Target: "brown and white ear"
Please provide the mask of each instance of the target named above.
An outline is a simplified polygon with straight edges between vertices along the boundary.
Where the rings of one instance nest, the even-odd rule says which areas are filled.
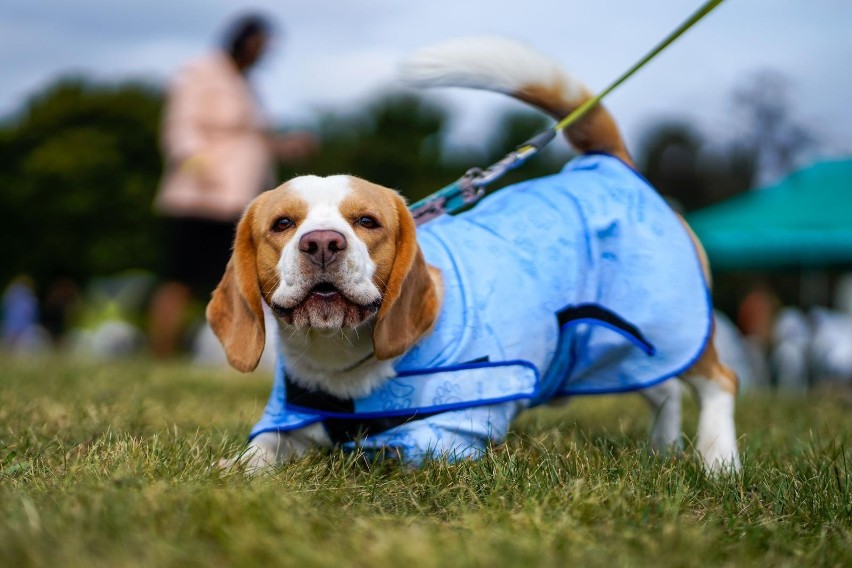
[[[221,281],[214,291],[206,310],[207,319],[224,348],[229,363],[236,369],[242,372],[252,372],[257,366],[265,345],[265,327],[256,262],[256,245],[252,232],[252,227],[254,216],[251,206],[238,224],[233,252]]]
[[[373,331],[374,352],[377,359],[384,360],[402,355],[430,330],[437,318],[440,306],[440,300],[437,288],[430,274],[424,258],[416,239],[416,226],[402,198],[396,197],[396,204],[399,227],[396,244],[396,253]]]

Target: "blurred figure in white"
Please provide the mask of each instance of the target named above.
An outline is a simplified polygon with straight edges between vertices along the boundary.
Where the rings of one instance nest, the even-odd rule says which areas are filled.
[[[836,309],[852,317],[852,273],[848,273],[839,278],[835,291],[834,302]]]
[[[770,364],[779,389],[792,392],[805,392],[809,384],[809,371],[810,349],[813,333],[812,328],[807,316],[800,309],[792,307],[784,307],[779,313],[773,328],[773,335],[774,343],[770,355]]]
[[[846,313],[822,308],[813,308],[810,313],[814,331],[810,349],[811,370],[814,384],[822,386],[831,386],[852,385],[852,316]]]
[[[714,337],[714,343],[720,358],[723,363],[736,372],[739,380],[739,388],[743,391],[759,388],[765,388],[769,386],[769,369],[764,355],[751,344],[747,342],[733,322],[717,309],[715,313],[716,321],[716,327]]]

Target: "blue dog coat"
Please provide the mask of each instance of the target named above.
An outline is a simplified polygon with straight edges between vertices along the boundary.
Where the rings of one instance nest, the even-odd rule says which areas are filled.
[[[280,360],[272,393],[263,417],[252,430],[251,437],[267,431],[288,431],[321,421],[335,442],[369,451],[392,451],[407,463],[416,464],[436,455],[451,460],[482,455],[489,442],[503,441],[511,420],[524,408],[566,395],[621,392],[647,387],[675,376],[690,367],[703,351],[712,330],[711,303],[696,250],[681,221],[641,176],[615,157],[597,154],[575,158],[560,173],[507,187],[483,199],[475,208],[459,215],[440,217],[418,228],[418,241],[427,262],[441,270],[446,292],[435,329],[396,363],[397,376],[363,399],[343,400],[321,393],[308,392],[287,380]]]

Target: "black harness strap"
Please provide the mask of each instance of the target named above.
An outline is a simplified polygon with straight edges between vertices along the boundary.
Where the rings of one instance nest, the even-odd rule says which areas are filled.
[[[387,431],[411,421],[426,418],[439,413],[413,412],[409,415],[377,418],[339,418],[333,417],[323,418],[322,423],[332,441],[336,444],[354,441],[370,435]],[[574,322],[593,320],[602,323],[622,333],[632,339],[651,356],[655,351],[654,346],[644,336],[638,328],[615,313],[597,304],[580,304],[565,307],[556,314],[560,329]],[[340,398],[326,392],[308,389],[293,381],[285,374],[284,378],[286,389],[287,404],[299,409],[336,413],[351,414],[355,413],[355,401],[350,398]],[[489,357],[485,356],[468,362],[467,364],[488,362]]]
[[[322,422],[329,436],[335,444],[339,444],[356,440],[372,434],[381,433],[411,421],[427,418],[440,412],[419,412],[413,411],[411,415],[405,416],[365,419],[333,418],[324,418]],[[355,408],[354,400],[341,398],[325,392],[308,389],[296,383],[285,373],[284,376],[287,404],[306,409],[317,411],[345,413],[355,413]],[[484,356],[465,363],[467,364],[484,363],[489,361],[489,356]]]
[[[637,343],[641,345],[648,354],[652,354],[656,351],[653,345],[641,332],[636,326],[628,322],[615,313],[597,304],[577,304],[579,305],[568,306],[557,312],[557,317],[560,328],[562,328],[569,323],[581,320],[597,320],[621,331],[625,334],[633,338]]]
[[[438,413],[421,413],[407,416],[366,419],[325,418],[322,422],[333,443],[340,444],[357,440],[370,435],[386,431],[411,421],[428,417]],[[288,404],[312,410],[331,412],[351,413],[355,411],[354,400],[340,398],[325,392],[309,390],[294,382],[285,374],[286,395]]]

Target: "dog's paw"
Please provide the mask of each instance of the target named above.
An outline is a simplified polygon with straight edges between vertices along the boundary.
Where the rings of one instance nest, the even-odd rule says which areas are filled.
[[[738,453],[735,446],[732,448],[726,447],[722,444],[716,444],[700,452],[703,462],[705,471],[712,475],[736,474],[740,469],[741,465]]]
[[[239,463],[239,457],[233,458],[221,458],[213,464],[214,469],[224,470],[228,470],[232,468]]]
[[[249,447],[246,451],[239,455],[232,458],[223,458],[214,463],[213,467],[219,470],[240,472],[250,476],[256,475],[272,468],[276,463],[274,457],[271,460],[268,454],[260,448],[254,447]]]

